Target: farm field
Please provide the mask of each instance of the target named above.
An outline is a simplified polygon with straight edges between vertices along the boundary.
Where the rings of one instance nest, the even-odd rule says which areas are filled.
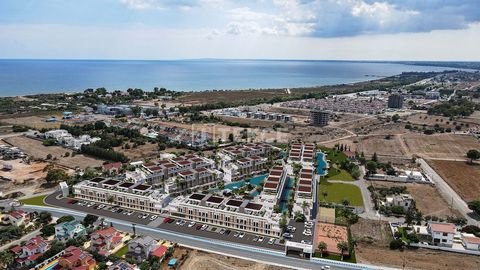
[[[350,205],[355,206],[363,206],[363,200],[362,195],[360,190],[357,186],[345,183],[331,183],[324,180],[320,182],[320,187],[318,191],[318,195],[319,201],[325,201],[340,204],[342,203],[342,200],[347,199]],[[322,194],[326,192],[327,196],[326,197]]]
[[[11,137],[4,140],[10,144],[18,147],[27,154],[37,159],[45,159],[48,154],[52,154],[52,159],[56,159],[53,163],[69,168],[74,169],[77,167],[84,169],[87,167],[94,167],[101,166],[104,162],[101,160],[79,154],[78,154],[73,157],[70,154],[70,157],[63,157],[66,152],[72,153],[72,150],[64,148],[60,146],[48,146],[50,147],[43,146],[41,141],[33,139],[28,138],[24,136],[19,136],[15,137]]]
[[[408,192],[412,195],[416,202],[417,208],[422,212],[424,216],[428,215],[440,217],[453,216],[462,216],[459,212],[453,209],[449,208],[448,202],[445,201],[434,186],[424,184],[406,183],[394,183],[382,181],[370,181],[375,186],[393,187],[394,186],[403,186],[407,187]]]
[[[478,149],[479,145],[479,140],[473,136],[467,135],[443,134],[436,134],[427,136],[423,134],[408,134],[402,136],[406,146],[411,153],[426,159],[432,158],[443,159],[459,159],[464,160],[467,151],[471,149]]]
[[[473,165],[468,164],[462,161],[455,161],[433,160],[427,160],[428,164],[447,182],[449,186],[453,189],[466,201],[476,200],[480,199],[480,164],[476,163]]]

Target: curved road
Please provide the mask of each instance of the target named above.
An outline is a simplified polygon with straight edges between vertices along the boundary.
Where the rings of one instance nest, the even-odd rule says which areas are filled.
[[[297,269],[320,269],[321,266],[328,265],[333,269],[387,269],[384,267],[379,267],[368,265],[355,264],[319,259],[307,260],[285,256],[283,252],[279,252],[238,244],[211,239],[174,232],[158,228],[154,228],[144,225],[136,224],[136,233],[150,236],[176,242],[184,246],[207,251],[245,259]],[[78,219],[83,218],[87,213],[61,208],[57,208],[45,206],[37,206],[25,205],[19,208],[21,208],[27,211],[48,211],[54,216],[71,215]],[[128,232],[132,232],[132,224],[121,220],[105,217],[106,221],[111,223],[120,230]]]

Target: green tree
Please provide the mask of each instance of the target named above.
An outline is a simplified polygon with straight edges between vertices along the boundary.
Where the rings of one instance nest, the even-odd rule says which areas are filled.
[[[51,236],[55,234],[55,225],[53,224],[49,224],[44,226],[43,226],[41,230],[40,230],[42,234],[43,237],[47,237]]]
[[[372,160],[373,161],[368,161],[366,164],[366,168],[369,173],[372,174],[376,173],[377,168],[377,164],[376,162]]]
[[[41,211],[43,212],[40,212],[37,219],[38,223],[42,224],[43,225],[49,224],[52,220],[52,216],[51,213],[45,211]]]
[[[374,153],[371,160],[377,163],[378,161],[378,157],[376,152],[374,152]]]
[[[397,121],[398,123],[398,121],[400,118],[401,117],[397,114],[396,114],[392,116],[392,121],[396,123]]]
[[[85,225],[86,227],[91,225],[98,220],[98,216],[89,214],[87,214],[84,218],[83,223],[84,227]]]
[[[3,269],[9,269],[8,267],[12,265],[15,261],[15,257],[10,251],[6,250],[1,252],[0,253],[0,265],[2,268]]]
[[[234,142],[234,134],[232,133],[231,132],[228,136],[228,138],[230,142]]]
[[[480,159],[480,151],[473,149],[469,150],[466,154],[466,155],[470,160],[470,164],[473,164],[473,161],[479,159]]]
[[[319,248],[321,257],[323,257],[323,253],[327,250],[327,244],[325,242],[321,241],[318,245],[318,250]]]
[[[55,183],[62,180],[64,180],[69,177],[68,176],[64,170],[60,169],[53,168],[49,170],[48,169],[47,175],[45,179],[48,183]]]
[[[142,111],[141,107],[139,107],[138,105],[131,108],[133,114],[138,117],[139,115],[140,117],[141,109]]]
[[[468,202],[468,205],[469,209],[473,210],[474,213],[478,215],[480,215],[480,200],[473,200],[475,201]]]
[[[56,223],[59,224],[61,223],[75,220],[76,219],[72,216],[68,215],[64,216],[63,216],[57,219]]]

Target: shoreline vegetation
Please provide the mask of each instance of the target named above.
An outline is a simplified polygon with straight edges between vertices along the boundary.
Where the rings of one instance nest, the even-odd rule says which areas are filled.
[[[125,91],[115,90],[108,90],[104,88],[88,89],[82,92],[41,94],[12,97],[0,97],[0,116],[22,116],[32,112],[47,114],[60,111],[76,111],[85,106],[93,106],[100,103],[109,104],[123,104],[139,100],[153,100],[168,96],[173,97],[174,101],[181,104],[181,112],[196,112],[204,110],[215,109],[245,105],[255,105],[263,103],[271,103],[310,98],[322,98],[332,94],[345,94],[378,89],[383,90],[413,83],[442,73],[455,71],[446,71],[442,72],[405,72],[398,75],[367,81],[354,83],[309,87],[270,89],[222,90],[211,90],[196,92],[179,92],[156,87],[151,91],[135,88],[130,88]],[[60,108],[56,107],[50,109],[44,104],[63,104]],[[107,99],[106,94],[111,94]]]

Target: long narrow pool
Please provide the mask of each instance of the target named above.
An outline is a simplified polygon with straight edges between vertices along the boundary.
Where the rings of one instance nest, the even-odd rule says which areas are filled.
[[[325,170],[327,167],[327,163],[325,159],[325,154],[321,152],[318,152],[316,158],[317,156],[317,166],[316,171],[317,169],[317,174],[322,176],[326,174]]]

